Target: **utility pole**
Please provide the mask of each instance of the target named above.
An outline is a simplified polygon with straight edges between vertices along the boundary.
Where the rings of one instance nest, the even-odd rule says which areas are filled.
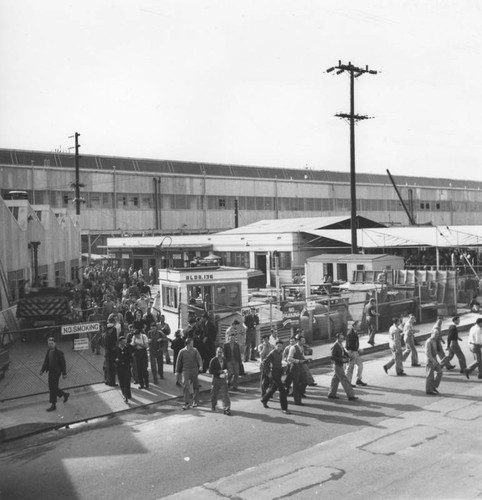
[[[80,183],[79,158],[80,160],[78,137],[81,135],[75,131],[74,136],[70,136],[69,138],[74,138],[75,142],[75,147],[74,145],[75,153],[74,157],[75,175],[75,182],[71,184],[75,190],[75,195],[74,200],[76,208],[76,215],[80,217],[80,205],[82,201],[80,194],[80,187],[83,187],[84,185]]]
[[[82,239],[80,227],[80,205],[83,200],[80,195],[80,188],[85,186],[80,183],[79,158],[80,160],[79,151],[79,146],[78,139],[80,134],[75,131],[74,136],[70,136],[69,138],[74,138],[74,143],[75,153],[74,157],[75,175],[75,182],[71,184],[74,188],[75,192],[74,202],[76,207],[76,219],[75,223],[79,231],[79,255],[77,271],[77,278],[79,278],[81,282],[83,282],[83,273],[80,274],[80,279],[79,276],[79,271],[82,267],[82,259],[81,255],[82,249]],[[91,249],[89,244],[89,258]],[[89,262],[90,265],[90,259]]]
[[[327,69],[326,72],[330,73],[335,70],[337,75],[345,72],[349,74],[350,78],[350,113],[340,113],[335,116],[349,120],[350,126],[350,173],[351,195],[351,244],[352,254],[358,254],[357,235],[356,212],[356,187],[355,164],[355,123],[358,121],[368,119],[368,116],[360,115],[355,115],[354,80],[365,73],[374,74],[379,73],[374,70],[369,70],[368,66],[361,68],[352,65],[350,61],[348,64],[343,64],[339,60],[338,65]]]
[[[239,199],[237,198],[235,198],[234,211],[234,227],[237,228],[239,227]]]

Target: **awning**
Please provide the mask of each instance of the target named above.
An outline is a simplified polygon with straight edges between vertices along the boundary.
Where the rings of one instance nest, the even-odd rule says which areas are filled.
[[[482,226],[442,226],[371,228],[357,229],[357,242],[359,247],[364,248],[414,247],[443,247],[447,248],[462,247],[473,247],[482,245]],[[339,229],[341,230],[312,230],[303,232],[321,238],[339,242],[347,246],[351,245],[351,230]],[[315,239],[310,242],[314,247],[318,246]]]

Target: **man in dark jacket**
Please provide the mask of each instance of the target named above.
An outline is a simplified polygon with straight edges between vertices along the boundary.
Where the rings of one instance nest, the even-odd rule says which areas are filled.
[[[211,359],[215,356],[216,352],[215,343],[217,335],[217,329],[216,325],[214,321],[207,312],[204,313],[201,322],[200,320],[201,343],[200,353],[203,360],[203,371],[205,372],[208,370]]]
[[[239,345],[236,340],[236,334],[231,332],[229,342],[224,345],[224,354],[226,359],[228,372],[228,384],[234,391],[238,390],[239,371],[239,367],[241,363],[241,353]]]
[[[331,359],[333,363],[334,371],[330,386],[328,397],[330,399],[338,399],[338,396],[336,395],[339,383],[341,383],[350,401],[358,399],[354,394],[353,389],[346,376],[344,369],[344,363],[348,362],[349,358],[348,354],[342,345],[345,338],[344,333],[340,332],[337,336],[337,340],[333,345],[331,351]]]
[[[127,344],[125,335],[118,338],[119,344],[115,351],[115,361],[120,388],[126,404],[131,397],[131,364],[134,354],[131,346]]]
[[[460,368],[460,373],[464,373],[467,366],[466,359],[464,354],[458,342],[463,340],[459,337],[458,328],[457,328],[460,323],[460,316],[456,316],[452,318],[452,323],[449,327],[448,335],[447,340],[447,348],[448,354],[447,359],[447,363],[450,363],[451,359],[455,356],[457,356],[459,362]]]
[[[259,318],[256,314],[254,308],[251,308],[250,313],[244,317],[244,324],[246,328],[246,345],[244,357],[244,361],[246,362],[250,360],[252,361],[256,361],[256,328],[259,324]]]
[[[211,393],[211,407],[212,411],[216,411],[216,407],[219,394],[220,394],[223,402],[224,414],[229,416],[231,415],[230,406],[230,400],[228,392],[228,386],[227,381],[228,373],[226,361],[224,357],[224,351],[223,347],[219,346],[216,351],[216,356],[211,359],[209,365],[209,373],[213,375]]]
[[[347,334],[345,346],[349,356],[349,361],[346,375],[349,382],[352,383],[352,379],[355,365],[357,366],[357,374],[356,385],[363,386],[368,385],[362,381],[363,363],[360,356],[359,347],[359,338],[358,333],[360,326],[360,322],[355,320]]]
[[[56,340],[51,336],[48,340],[48,349],[42,366],[40,372],[41,376],[44,372],[48,372],[48,381],[51,406],[46,411],[52,411],[56,410],[57,397],[62,397],[65,404],[71,394],[63,391],[59,388],[59,381],[61,374],[65,380],[67,375],[66,370],[66,365],[64,353],[60,350],[56,348]]]
[[[267,355],[262,364],[262,369],[271,383],[266,393],[262,398],[261,401],[264,407],[268,409],[268,403],[274,393],[278,390],[279,392],[280,405],[283,413],[287,414],[291,413],[288,410],[287,393],[286,389],[281,379],[283,372],[282,362],[283,360],[283,342],[279,339],[276,343],[276,348]]]
[[[173,370],[176,374],[176,368],[177,360],[179,353],[185,345],[185,341],[182,337],[182,333],[180,329],[175,332],[175,338],[171,342],[171,347],[173,351]],[[177,386],[182,387],[182,374],[178,373],[177,375],[176,384]]]

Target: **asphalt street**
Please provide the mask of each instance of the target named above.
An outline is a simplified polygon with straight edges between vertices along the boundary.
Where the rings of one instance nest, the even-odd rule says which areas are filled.
[[[331,372],[327,367],[314,370],[317,387],[310,387],[303,407],[290,406],[291,415],[282,414],[277,400],[270,402],[270,408],[265,410],[259,400],[259,391],[255,383],[247,387],[245,392],[232,394],[232,417],[212,412],[206,395],[203,406],[183,412],[179,401],[174,401],[114,417],[3,444],[0,454],[0,499],[151,499],[169,497],[180,499],[247,498],[355,498],[476,498],[482,496],[482,402],[482,382],[475,376],[469,381],[456,370],[444,373],[439,396],[425,395],[425,368],[406,367],[407,377],[397,377],[393,371],[387,376],[381,367],[389,355],[384,352],[364,356],[366,388],[356,389],[359,401],[349,402],[340,387],[338,401],[326,398]]]

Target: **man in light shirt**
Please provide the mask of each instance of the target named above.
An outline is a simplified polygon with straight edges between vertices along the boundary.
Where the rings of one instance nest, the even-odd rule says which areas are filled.
[[[433,328],[429,340],[428,338],[425,345],[426,363],[426,394],[433,395],[439,395],[438,389],[442,376],[442,367],[437,359],[439,338],[440,334],[439,329]]]
[[[182,373],[184,403],[183,410],[186,410],[191,407],[197,407],[199,404],[199,386],[198,375],[202,367],[202,360],[198,350],[194,347],[192,338],[187,338],[185,347],[179,352],[176,364],[176,373]],[[193,393],[192,402],[191,399],[190,386],[192,383]]]
[[[395,364],[397,376],[402,376],[406,375],[403,369],[402,353],[401,346],[401,337],[402,331],[400,327],[400,320],[397,316],[392,319],[392,325],[389,330],[388,334],[389,338],[389,345],[392,352],[392,359],[383,366],[384,371],[387,373],[390,368]]]
[[[469,331],[469,335],[468,339],[470,351],[474,354],[474,360],[465,370],[465,374],[468,379],[470,374],[476,367],[478,370],[478,378],[482,380],[482,358],[481,354],[482,346],[482,317],[477,319],[475,324]]]
[[[303,345],[304,345],[305,338],[298,333],[295,338],[297,342],[292,346],[290,348],[288,356],[288,361],[290,364],[290,370],[292,377],[293,391],[294,405],[303,406],[302,397],[304,396],[306,388],[306,383],[304,375],[304,369],[301,365],[309,362],[310,360],[305,358]]]

